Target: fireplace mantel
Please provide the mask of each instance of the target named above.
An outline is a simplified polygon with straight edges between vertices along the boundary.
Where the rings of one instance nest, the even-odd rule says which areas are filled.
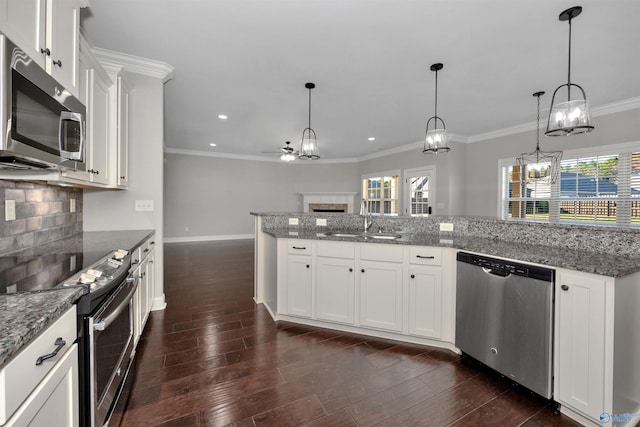
[[[355,196],[359,193],[353,192],[301,192],[303,199],[303,212],[310,212],[309,205],[311,204],[334,205],[346,205],[347,207],[346,213],[354,213],[354,202]]]

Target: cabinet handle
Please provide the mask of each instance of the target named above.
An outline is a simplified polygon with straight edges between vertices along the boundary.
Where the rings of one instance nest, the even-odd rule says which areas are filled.
[[[41,48],[40,51],[41,53],[47,55],[45,56],[50,56],[51,53],[49,48]]]
[[[308,264],[307,263],[306,268],[310,268],[310,265]]]
[[[353,272],[353,268],[349,268],[348,270],[349,272]]]
[[[38,357],[35,364],[38,366],[42,364],[45,360],[55,357],[62,348],[65,344],[66,346],[66,342],[62,337],[58,337],[60,338],[57,338],[54,344],[56,347],[53,352],[42,356]]]
[[[61,68],[62,66],[62,61],[60,60],[54,60],[52,63],[52,64],[57,66]]]
[[[139,263],[140,261],[138,259],[134,259],[136,260],[132,261],[133,266],[134,265]]]
[[[149,249],[147,248],[145,248],[143,252],[145,253],[149,252]]]
[[[96,170],[94,171],[96,175],[99,175],[99,170]]]
[[[426,256],[416,255],[416,258],[425,259],[433,259],[436,257],[434,256]]]
[[[365,269],[361,269],[361,272],[364,273],[365,271]]]
[[[291,248],[298,250],[304,250],[307,248],[305,247],[298,247],[294,246]]]
[[[416,275],[412,274],[410,275],[411,279],[414,279],[416,277],[414,276]]]
[[[150,244],[151,245],[155,245],[155,241],[151,241]]]
[[[569,290],[569,286],[567,285],[561,285],[561,289],[564,291],[568,291]]]

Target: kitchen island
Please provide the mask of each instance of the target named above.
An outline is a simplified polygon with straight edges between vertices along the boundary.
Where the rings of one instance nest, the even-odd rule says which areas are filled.
[[[468,217],[376,218],[369,231],[364,233],[363,218],[356,215],[330,214],[268,213],[256,214],[255,301],[264,304],[275,319],[441,347],[459,351],[455,346],[456,255],[459,250],[551,267],[555,270],[554,309],[554,400],[561,404],[561,411],[587,425],[601,425],[598,417],[602,414],[640,413],[640,367],[635,360],[640,352],[640,321],[637,308],[640,302],[640,231],[628,229],[520,222]],[[453,232],[439,232],[441,222]],[[387,238],[374,239],[373,235],[379,232]]]

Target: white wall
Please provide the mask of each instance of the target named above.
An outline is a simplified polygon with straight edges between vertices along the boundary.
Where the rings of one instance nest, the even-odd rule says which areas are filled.
[[[301,192],[321,192],[326,191],[359,192],[359,174],[357,163],[328,163],[297,160],[291,163],[237,159],[172,153],[166,152],[165,157],[165,228],[165,237],[174,241],[179,241],[253,237],[254,230],[254,218],[249,212],[279,212],[303,210]]]
[[[156,229],[156,242],[163,242],[163,111],[164,87],[162,78],[152,77],[134,73],[126,73],[126,79],[132,89],[130,97],[129,171],[129,188],[125,191],[84,190],[84,218],[84,231]],[[159,243],[155,248],[155,280],[157,285],[154,294],[154,310],[164,303],[163,280],[163,247]],[[139,199],[154,201],[154,212],[135,212],[134,202]]]
[[[467,144],[466,161],[466,176],[464,188],[465,210],[465,215],[497,217],[498,192],[498,160],[508,158],[514,158],[524,152],[531,152],[535,149],[536,139],[535,130],[483,141]],[[591,133],[564,137],[547,137],[543,135],[546,122],[541,123],[540,147],[544,151],[568,150],[629,142],[640,141],[640,109],[636,109],[613,114],[595,117],[593,121],[595,128]]]

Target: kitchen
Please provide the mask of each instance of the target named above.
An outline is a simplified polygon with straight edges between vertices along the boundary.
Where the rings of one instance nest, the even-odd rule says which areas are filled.
[[[347,155],[334,162],[327,158],[315,164],[295,162],[289,165],[255,159],[260,152],[276,150],[284,141],[275,135],[262,147],[234,155],[206,152],[198,147],[185,150],[172,142],[181,139],[175,133],[179,127],[162,128],[162,91],[172,92],[175,81],[169,79],[163,89],[164,77],[144,77],[132,72],[133,85],[138,95],[132,97],[132,117],[139,118],[131,128],[131,173],[129,190],[116,192],[84,190],[82,208],[84,230],[155,229],[160,240],[167,242],[248,238],[253,236],[253,219],[247,212],[301,211],[301,200],[298,193],[304,191],[335,191],[358,192],[361,177],[370,173],[416,168],[426,163],[435,165],[438,177],[436,190],[438,214],[496,216],[497,196],[497,161],[531,149],[535,136],[531,126],[509,132],[482,135],[472,144],[453,140],[451,153],[427,159],[410,149],[381,151],[380,155]],[[563,138],[560,143],[565,150],[603,145],[602,135],[607,135],[607,143],[620,143],[638,140],[637,131],[627,124],[637,121],[638,111],[632,102],[626,102],[626,110],[615,104],[594,117],[597,132],[570,138]],[[432,77],[428,71],[429,59],[423,59],[418,72],[425,88],[418,97],[423,105],[411,113],[421,116],[413,120],[424,127],[424,118],[431,114],[432,97],[427,95],[432,87]],[[302,82],[292,92],[294,116],[301,118],[290,125],[296,136],[306,121],[306,94]],[[331,126],[323,117],[322,88],[327,86],[320,81],[314,92],[314,128],[327,136]],[[550,102],[551,89],[561,83],[566,51],[563,47],[557,52],[558,66],[553,68],[546,103]],[[446,105],[447,94],[454,96],[453,86],[446,87],[449,64],[445,63],[441,77],[441,102]],[[136,200],[154,200],[155,211],[131,213]],[[104,31],[100,40],[97,30],[88,36],[95,45],[110,47],[106,40],[117,35]],[[534,111],[526,102],[521,120],[513,124],[531,123]],[[579,78],[580,67],[576,66],[576,78],[591,93],[602,84],[596,81],[589,83]],[[637,93],[636,81],[620,79],[626,82],[628,94],[615,100],[628,99]],[[96,1],[91,6],[96,16],[109,12],[107,7]],[[164,55],[150,50],[137,55],[164,60]],[[589,4],[585,4],[585,13],[576,24],[576,31],[585,26]],[[495,120],[487,121],[487,132],[504,128]],[[155,306],[163,306],[162,287],[157,287]],[[253,190],[252,198],[239,191],[228,191],[231,186]],[[538,86],[521,90],[525,101]],[[456,119],[447,114],[445,118],[451,130],[456,131],[450,121]],[[555,10],[551,14],[552,25],[558,25]],[[117,18],[107,15],[105,28]],[[156,268],[156,278],[161,284],[162,271]],[[536,57],[529,60],[536,64],[542,60]],[[566,37],[565,27],[560,27],[562,37]],[[419,152],[421,143],[412,143]],[[211,186],[212,182],[227,184]],[[161,248],[155,255],[162,256]],[[179,63],[165,60],[175,66]],[[194,191],[181,191],[185,187]]]

